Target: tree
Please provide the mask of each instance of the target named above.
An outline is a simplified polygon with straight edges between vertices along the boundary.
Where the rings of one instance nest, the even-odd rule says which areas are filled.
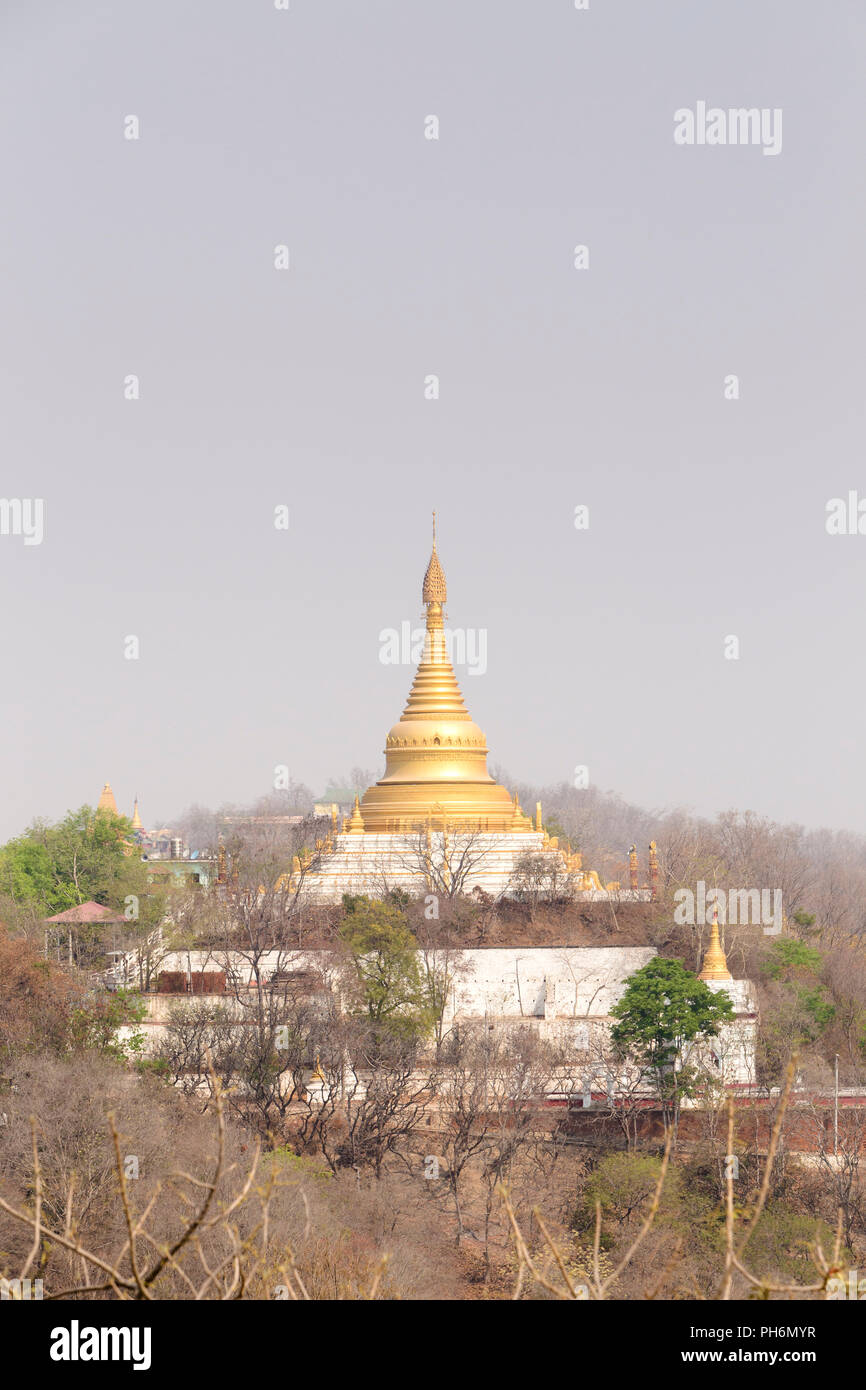
[[[474,1189],[480,1186],[483,1205],[478,1213],[482,1228],[485,1278],[489,1276],[491,1222],[495,1200],[503,1182],[510,1181],[517,1157],[541,1141],[538,1107],[557,1073],[562,1059],[556,1049],[539,1039],[533,1030],[471,1026],[464,1028],[455,1027],[444,1048],[439,1086],[439,1111],[442,1122],[443,1185],[456,1219],[455,1241],[460,1244]],[[469,1176],[474,1173],[478,1181],[473,1185]]]
[[[761,964],[761,973],[767,982],[761,1013],[758,1059],[762,1077],[770,1085],[778,1082],[792,1054],[818,1041],[835,1016],[835,1005],[826,993],[821,977],[823,958],[821,951],[796,938],[782,937],[774,941]]]
[[[539,903],[551,904],[560,901],[572,901],[574,894],[574,875],[566,868],[563,858],[555,852],[548,852],[524,854],[516,865],[512,874],[509,887],[515,898],[529,906],[530,921],[534,921]]]
[[[395,1036],[419,1039],[430,1032],[434,1022],[434,1005],[424,981],[418,955],[418,944],[399,909],[389,904],[362,898],[349,899],[351,906],[338,935],[350,954],[355,976],[355,1013],[365,1018],[379,1030]]]
[[[143,1021],[146,1015],[146,1006],[139,996],[124,988],[111,993],[100,991],[89,994],[72,1010],[70,1018],[70,1043],[75,1050],[100,1052],[119,1060],[126,1060],[131,1056],[141,1056],[145,1046],[145,1038],[141,1032],[133,1031],[125,1036],[119,1033],[119,1029],[130,1029]]]
[[[684,1062],[686,1045],[696,1040],[717,1036],[721,1025],[734,1019],[732,1004],[726,993],[716,993],[675,959],[656,957],[630,977],[623,995],[610,1012],[618,1021],[611,1030],[611,1041],[625,1055],[631,1055],[653,1081],[662,1106],[665,1129],[677,1126],[681,1099],[688,1094],[695,1081],[694,1069]]]
[[[136,889],[143,893],[146,886],[146,874],[134,849],[131,822],[124,817],[82,806],[54,825],[37,821],[19,838],[11,841],[0,850],[0,881],[13,897],[37,901],[47,916],[89,900],[110,906],[121,906],[127,893]]]
[[[405,1151],[425,1118],[436,1091],[436,1074],[417,1070],[418,1052],[416,1040],[410,1035],[386,1032],[364,1019],[343,1020],[331,1034],[323,1061],[320,1055],[320,1072],[325,1078],[318,1106],[310,1106],[308,1118],[301,1132],[308,1145],[315,1141],[332,1170],[348,1166],[358,1171],[363,1164],[371,1165],[377,1181],[382,1178],[384,1162],[389,1155],[399,1158],[411,1171],[411,1161]]]
[[[820,951],[795,938],[787,937],[773,941],[762,967],[762,972],[769,980],[789,982],[805,977],[812,978],[820,969],[823,958]]]
[[[385,890],[391,886],[389,878],[395,867],[409,872],[415,885],[442,900],[452,902],[467,893],[474,877],[500,846],[489,833],[478,829],[450,826],[442,819],[434,820],[432,825],[418,825],[403,837],[403,847],[393,849],[384,856],[380,868],[380,876]]]
[[[599,1207],[603,1222],[613,1221],[620,1227],[627,1226],[633,1219],[642,1217],[658,1185],[661,1168],[661,1159],[654,1155],[619,1152],[604,1155],[586,1182],[575,1217],[575,1223],[581,1231],[588,1233],[594,1229]],[[671,1200],[675,1184],[669,1177],[664,1189],[664,1197]],[[610,1239],[603,1236],[602,1244],[611,1244]]]
[[[39,955],[29,942],[19,939],[14,939],[0,926],[0,1064],[19,1053],[42,1050],[62,1051],[67,1045],[70,1010],[76,1001],[76,988],[72,979]]]
[[[91,900],[125,915],[129,926],[113,929],[113,943],[123,947],[149,940],[164,911],[164,895],[148,884],[147,869],[134,842],[131,824],[126,818],[83,806],[54,825],[37,821],[24,834],[0,848],[0,891],[5,891],[16,906],[33,917],[44,932],[44,918]],[[82,966],[93,968],[106,951],[105,928],[97,924],[80,925],[68,933],[69,953]]]

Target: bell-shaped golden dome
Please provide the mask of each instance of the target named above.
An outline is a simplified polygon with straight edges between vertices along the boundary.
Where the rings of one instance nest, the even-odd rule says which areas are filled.
[[[531,831],[531,821],[514,806],[507,790],[496,783],[487,771],[487,749],[484,735],[468,713],[449,658],[443,622],[447,583],[435,548],[435,531],[433,548],[421,592],[427,610],[424,648],[403,715],[387,734],[385,776],[366,791],[359,807],[366,832],[399,831],[420,827],[431,819],[435,829],[445,826],[502,833]]]

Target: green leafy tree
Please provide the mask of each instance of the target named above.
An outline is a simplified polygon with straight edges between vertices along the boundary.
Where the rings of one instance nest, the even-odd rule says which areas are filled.
[[[366,1019],[376,1030],[407,1039],[419,1039],[431,1031],[434,1021],[434,1011],[424,979],[419,959],[418,944],[399,908],[387,903],[356,896],[346,904],[347,913],[339,934],[351,957],[356,974],[358,990],[356,1014]]]
[[[83,806],[54,825],[37,821],[22,835],[0,848],[0,887],[18,901],[34,901],[50,915],[89,900],[108,906],[120,907],[128,893],[143,894],[146,888],[146,873],[134,845],[131,822],[126,818]]]
[[[52,861],[46,844],[42,843],[30,833],[11,841],[0,850],[0,886],[5,894],[17,903],[51,904],[55,884]]]
[[[597,1206],[601,1208],[602,1223],[601,1248],[608,1248],[616,1242],[610,1228],[612,1224],[621,1230],[632,1222],[643,1220],[648,1202],[656,1190],[661,1169],[661,1159],[654,1155],[618,1152],[605,1155],[591,1173],[585,1185],[573,1218],[573,1224],[584,1237],[592,1238],[595,1230]],[[668,1215],[676,1207],[677,1173],[671,1169],[663,1189],[660,1218]]]
[[[785,937],[774,940],[761,965],[761,973],[767,985],[767,997],[762,1011],[758,1054],[761,1073],[768,1083],[778,1084],[791,1054],[819,1041],[836,1017],[836,1008],[823,983],[824,956],[821,951],[795,938]]]
[[[790,937],[774,940],[761,967],[763,975],[769,980],[789,983],[796,980],[813,979],[821,970],[823,959],[821,952],[798,939]]]
[[[681,1100],[693,1092],[700,1080],[699,1069],[684,1062],[689,1044],[718,1035],[721,1026],[734,1018],[732,1005],[727,993],[717,993],[675,959],[657,957],[630,977],[623,995],[610,1012],[618,1020],[611,1030],[611,1040],[622,1056],[629,1056],[636,1062],[645,1076],[652,1079],[662,1105],[665,1128],[677,1125]]]

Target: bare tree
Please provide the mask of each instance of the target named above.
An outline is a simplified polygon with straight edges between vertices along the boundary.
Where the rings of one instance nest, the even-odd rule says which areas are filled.
[[[420,825],[406,833],[404,846],[390,850],[389,862],[408,871],[415,883],[437,897],[450,901],[468,892],[473,882],[500,844],[485,830],[443,824],[442,829],[435,829],[436,820],[431,825]]]

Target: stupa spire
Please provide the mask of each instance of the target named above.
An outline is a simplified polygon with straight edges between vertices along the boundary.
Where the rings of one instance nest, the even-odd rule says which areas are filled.
[[[107,781],[104,786],[97,805],[97,811],[109,812],[115,816],[119,814],[115,798],[110,784]]]
[[[134,801],[134,808],[131,823],[133,829],[138,830],[143,829],[143,824],[140,817],[139,810],[139,802],[137,796]]]
[[[434,512],[432,549],[422,585],[422,599],[426,609],[426,630],[422,654],[404,711],[388,734],[385,747],[386,765],[384,776],[366,792],[351,820],[370,833],[422,829],[432,813],[437,822],[442,817],[456,830],[469,828],[499,833],[532,830],[531,821],[514,808],[506,789],[497,784],[486,769],[487,749],[483,732],[470,718],[448,654],[443,619],[448,587],[437,550],[436,519]]]
[[[432,551],[422,585],[422,600],[426,608],[426,631],[423,652],[402,718],[404,720],[427,720],[441,718],[471,722],[448,655],[443,622],[447,589],[445,577],[436,548],[436,515],[433,511],[433,540]]]
[[[710,942],[704,957],[702,969],[698,978],[708,981],[724,980],[729,982],[733,978],[728,969],[726,957],[721,945],[719,932],[717,904],[714,903]]]
[[[443,605],[447,600],[447,589],[445,577],[438,555],[436,547],[436,514],[434,510],[433,515],[433,536],[431,557],[424,578],[422,589],[422,600],[428,609],[428,620],[430,616],[430,604]]]

